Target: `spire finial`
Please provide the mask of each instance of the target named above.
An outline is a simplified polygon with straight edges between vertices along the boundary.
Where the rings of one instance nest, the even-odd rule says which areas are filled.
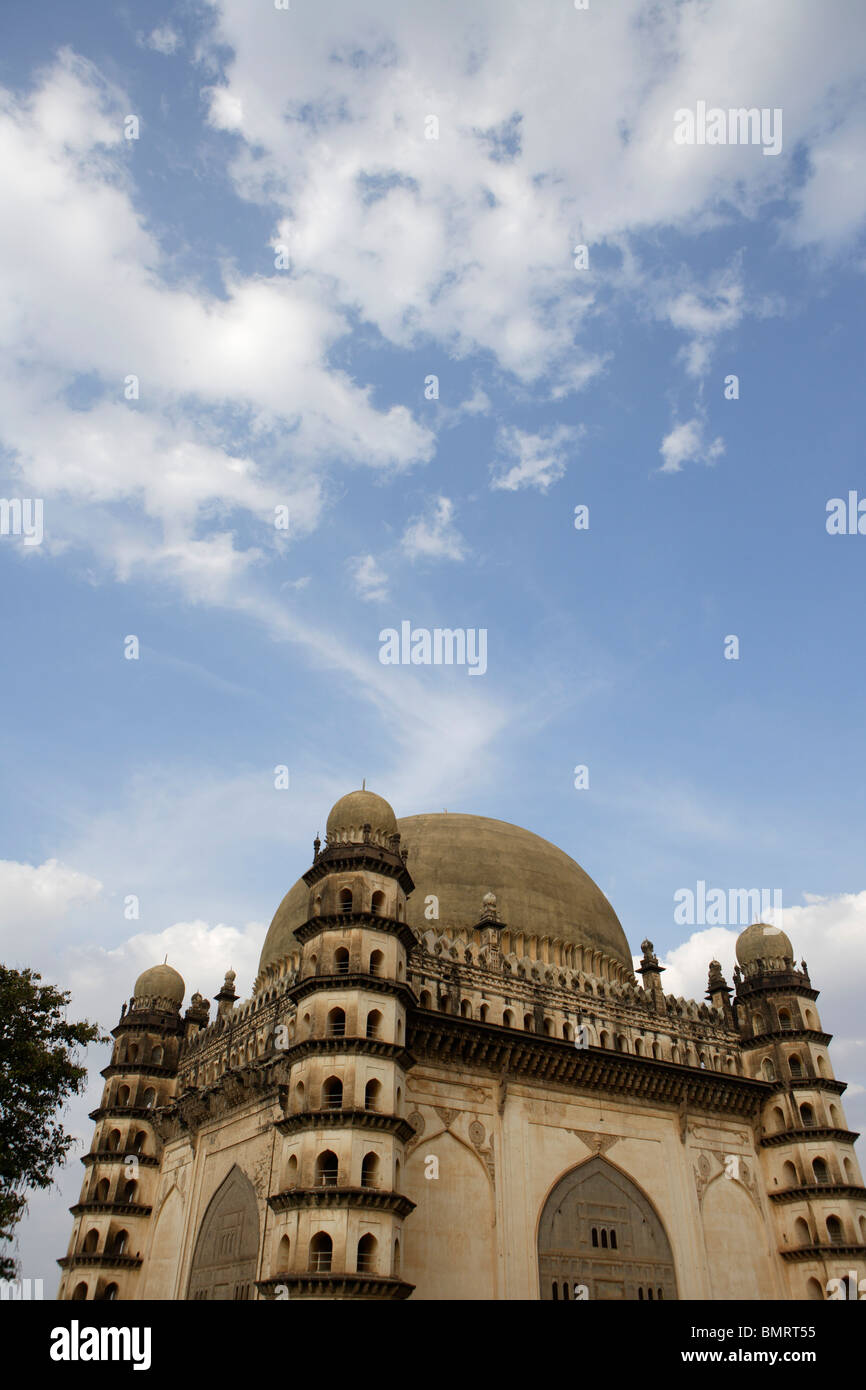
[[[362,790],[366,790],[366,778],[362,779]]]

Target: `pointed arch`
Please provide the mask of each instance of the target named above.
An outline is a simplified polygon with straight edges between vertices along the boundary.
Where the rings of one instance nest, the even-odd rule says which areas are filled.
[[[600,1154],[567,1171],[555,1182],[540,1209],[537,1233],[538,1262],[541,1300],[553,1300],[555,1284],[586,1286],[590,1300],[638,1299],[638,1286],[650,1280],[668,1301],[678,1297],[673,1255],[666,1230],[651,1201],[631,1178]]]
[[[187,1298],[191,1300],[247,1300],[253,1298],[259,1245],[259,1221],[257,1199],[252,1183],[239,1167],[235,1164],[212,1197],[200,1226],[190,1273]]]

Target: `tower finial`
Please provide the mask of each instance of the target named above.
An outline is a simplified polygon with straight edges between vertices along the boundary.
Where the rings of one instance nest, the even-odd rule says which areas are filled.
[[[366,790],[366,778],[362,779],[362,790]]]

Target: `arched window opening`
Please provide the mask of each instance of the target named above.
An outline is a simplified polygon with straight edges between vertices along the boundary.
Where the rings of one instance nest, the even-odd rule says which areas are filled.
[[[362,1163],[361,1178],[361,1186],[367,1188],[375,1188],[379,1186],[379,1159],[377,1153],[371,1152],[364,1156]]]
[[[598,1247],[599,1245],[598,1229],[594,1226],[591,1231],[591,1243],[593,1247]]]
[[[152,1064],[157,1065],[161,1065],[164,1058],[164,1048],[160,1045],[156,1045],[153,1049],[151,1059]]]
[[[103,1178],[97,1183],[95,1194],[95,1201],[103,1203],[108,1202],[109,1184],[108,1180]]]
[[[322,1110],[336,1111],[342,1109],[343,1101],[343,1083],[338,1077],[332,1076],[324,1080],[322,1096]]]
[[[545,1036],[553,1036],[554,1028],[553,1021],[550,1019],[545,1017],[543,1021],[543,1030]]]
[[[385,905],[385,892],[378,890],[372,894],[371,903],[371,912],[375,915],[384,915]]]
[[[112,1254],[117,1255],[121,1255],[125,1254],[128,1240],[128,1232],[125,1230],[120,1230],[115,1234],[112,1244]]]
[[[120,1106],[128,1106],[130,1101],[130,1089],[128,1085],[123,1085],[119,1087],[117,1094],[117,1104]]]
[[[430,1010],[432,1007],[432,999],[430,993],[426,990],[421,992],[419,999],[419,1004],[421,1008]]]
[[[788,1060],[790,1074],[793,1079],[801,1079],[803,1075],[803,1068],[801,1059],[799,1055],[795,1053],[790,1056]]]
[[[381,1090],[381,1084],[377,1079],[373,1079],[367,1082],[365,1089],[365,1109],[369,1111],[375,1111],[378,1109]]]
[[[826,1220],[827,1231],[831,1244],[839,1245],[844,1243],[844,1235],[841,1221],[835,1215],[831,1215]]]
[[[340,1037],[345,1036],[346,1030],[346,1018],[345,1011],[340,1007],[335,1007],[328,1012],[327,1019],[327,1035],[333,1037]]]
[[[383,1016],[379,1010],[375,1009],[368,1013],[366,1021],[366,1037],[369,1039],[376,1039],[380,1037],[383,1020]]]
[[[114,1129],[108,1134],[107,1147],[110,1151],[120,1150],[121,1136],[119,1130]]]
[[[800,1108],[801,1121],[804,1128],[815,1128],[815,1118],[812,1106],[805,1102]]]
[[[298,1082],[295,1088],[294,1095],[294,1108],[296,1112],[304,1111],[305,1102],[305,1087],[303,1082]]]
[[[819,1281],[814,1278],[809,1278],[807,1285],[807,1296],[808,1300],[824,1301],[824,1292],[822,1286]]]
[[[779,1010],[779,1025],[782,1030],[791,1030],[792,1026],[792,1021],[790,1011],[784,1008]]]
[[[603,1048],[609,1048],[609,1036],[606,1030],[602,1030],[599,1035],[599,1046]]]
[[[462,1017],[471,1019],[472,1015],[472,1010],[470,1000],[463,999],[461,1003],[461,1007],[460,1011]]]
[[[276,1272],[288,1272],[290,1265],[290,1241],[288,1235],[283,1235],[280,1241],[277,1255]]]
[[[820,1185],[829,1185],[830,1181],[830,1177],[826,1161],[821,1157],[815,1157],[812,1162],[812,1166],[815,1182]]]
[[[764,1079],[771,1082],[776,1080],[776,1073],[774,1064],[771,1058],[765,1057],[762,1062],[762,1071]]]
[[[342,888],[339,893],[339,909],[340,913],[347,914],[352,912],[353,908],[353,896],[351,888]]]
[[[126,1183],[124,1190],[124,1202],[131,1204],[135,1203],[138,1185],[134,1179]]]
[[[144,1104],[146,1108],[155,1108],[157,1096],[155,1089],[149,1086],[144,1093]]]
[[[344,947],[340,947],[335,952],[334,959],[335,973],[340,974],[349,974],[350,958],[348,949]]]
[[[557,1282],[553,1282],[552,1287],[552,1292],[553,1300],[558,1302],[559,1298],[559,1287]]]
[[[376,1254],[378,1242],[373,1234],[367,1233],[360,1238],[357,1249],[357,1272],[362,1273],[374,1273],[376,1268]]]
[[[382,975],[384,968],[384,953],[380,950],[374,950],[371,954],[369,964],[369,973],[374,976],[378,976]]]
[[[318,1232],[313,1237],[310,1244],[310,1271],[318,1273],[327,1273],[331,1272],[333,1246],[331,1236],[324,1232]]]
[[[530,1013],[524,1013],[524,1029],[527,1031],[534,1031],[534,1024],[533,1015]]]
[[[334,1187],[338,1186],[339,1167],[337,1155],[331,1150],[325,1150],[317,1156],[315,1168],[316,1174],[316,1186],[329,1187]]]
[[[87,1232],[82,1247],[83,1253],[94,1253],[97,1251],[99,1239],[99,1233],[94,1227]]]
[[[513,1012],[509,1009],[505,1009],[503,1016],[503,1026],[510,1028],[514,1027],[513,1020]]]
[[[104,1301],[116,1301],[118,1296],[118,1285],[112,1281],[106,1287],[102,1297]]]
[[[293,1154],[288,1158],[287,1169],[287,1187],[293,1187],[297,1184],[299,1168],[297,1154]]]
[[[84,1282],[80,1282],[75,1288],[72,1296],[72,1300],[77,1301],[82,1301],[87,1299],[87,1284]]]
[[[608,1248],[608,1233],[606,1228],[601,1228],[601,1248],[606,1249]]]
[[[401,1269],[400,1243],[398,1238],[394,1244],[393,1267],[393,1272],[395,1276],[399,1276]]]

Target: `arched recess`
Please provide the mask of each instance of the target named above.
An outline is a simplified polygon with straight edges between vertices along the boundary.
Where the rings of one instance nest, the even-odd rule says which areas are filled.
[[[678,1295],[672,1252],[663,1223],[648,1199],[631,1179],[601,1156],[596,1156],[566,1173],[549,1193],[541,1213],[538,1230],[538,1259],[541,1300],[553,1301],[553,1285],[585,1285],[589,1300],[638,1300],[638,1289],[645,1285],[662,1290],[662,1298],[673,1301]],[[616,1248],[592,1246],[592,1228],[600,1223],[616,1232]]]
[[[417,1146],[405,1164],[402,1191],[418,1204],[404,1228],[402,1259],[403,1277],[415,1285],[414,1298],[422,1300],[492,1300],[496,1297],[494,1267],[494,1208],[491,1182],[481,1160],[470,1148],[446,1130]],[[438,1180],[425,1178],[428,1157],[438,1159]]]
[[[764,1300],[777,1297],[767,1258],[765,1228],[752,1200],[740,1183],[722,1174],[711,1183],[704,1194],[702,1213],[709,1274],[713,1299]]]
[[[176,1185],[171,1190],[161,1205],[155,1224],[149,1255],[146,1264],[146,1277],[141,1297],[148,1300],[169,1300],[174,1298],[178,1262],[182,1246],[184,1225],[183,1200]]]
[[[187,1296],[188,1300],[248,1300],[253,1298],[259,1245],[259,1222],[256,1196],[252,1183],[236,1164],[211,1199],[200,1227],[191,1268]]]

